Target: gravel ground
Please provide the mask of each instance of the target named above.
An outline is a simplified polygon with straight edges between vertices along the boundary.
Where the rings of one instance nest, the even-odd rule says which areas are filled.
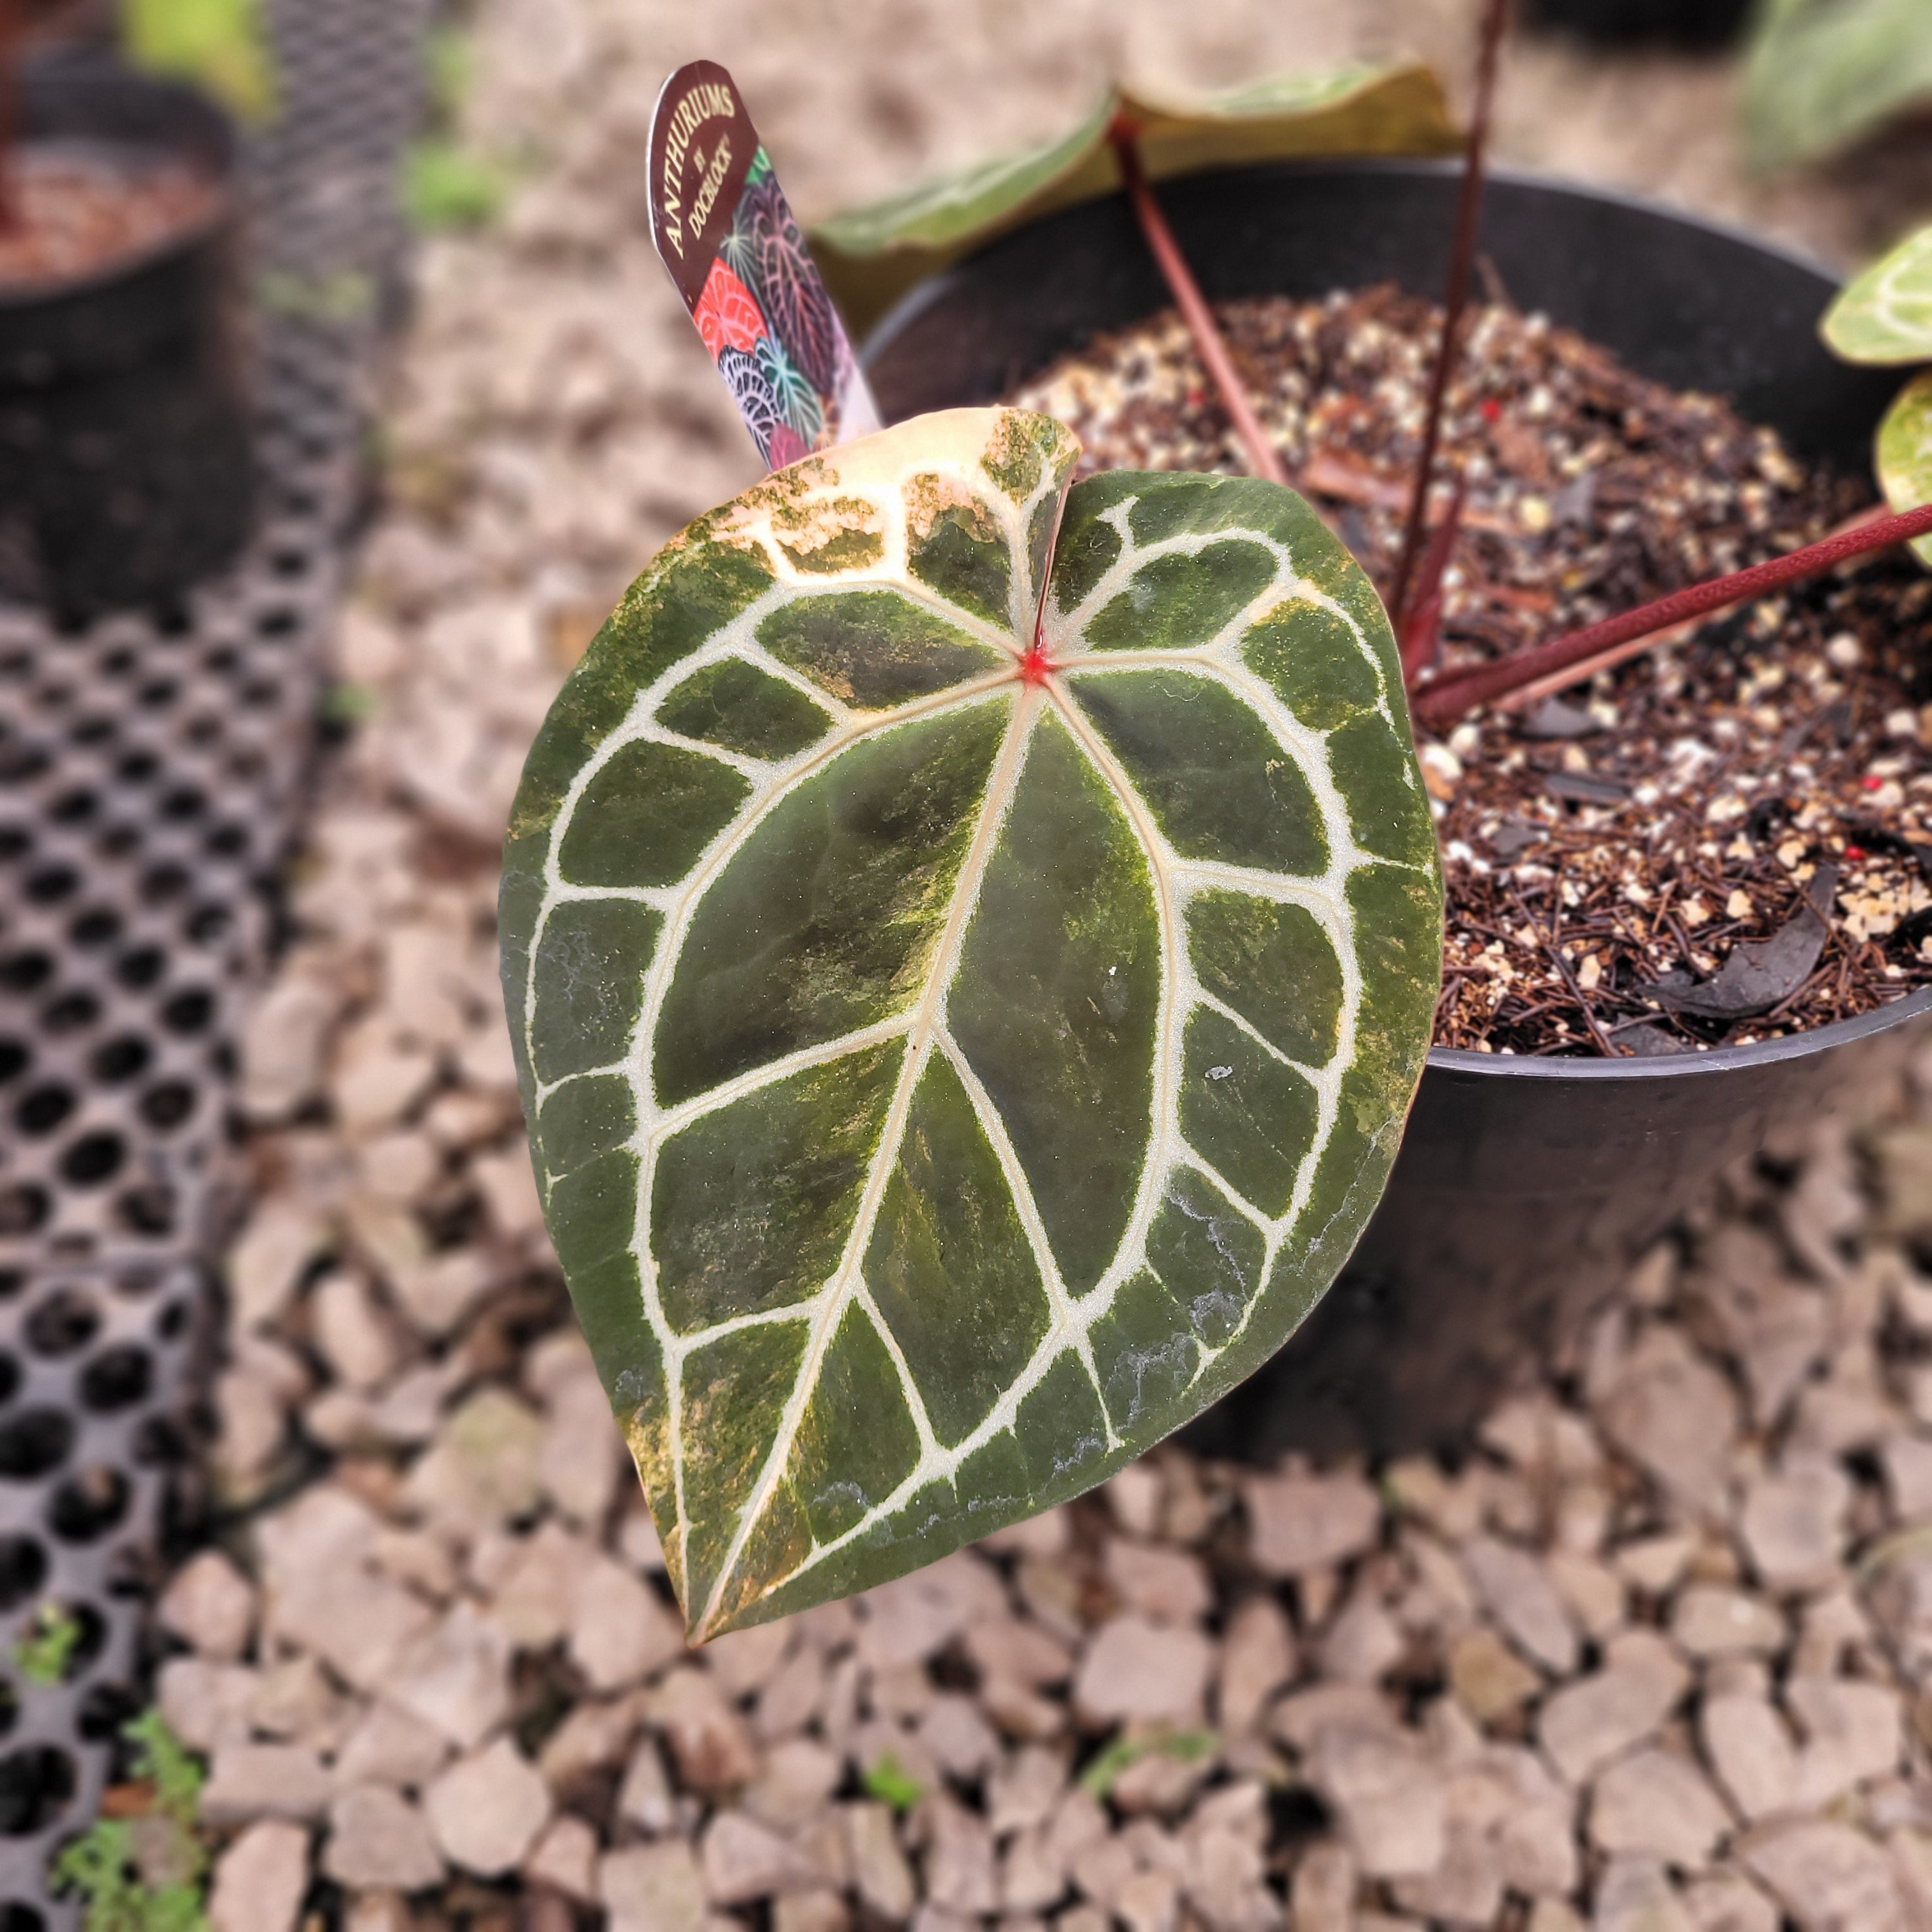
[[[1382,1932],[1429,1924],[1540,1932],[1873,1932],[1932,1923],[1932,1136],[1906,1091],[1874,1133],[1779,1150],[1647,1260],[1581,1349],[1490,1421],[1462,1465],[1238,1469],[1163,1450],[1088,1498],[893,1586],[685,1655],[650,1530],[540,1227],[494,978],[494,850],[522,754],[557,682],[621,584],[674,528],[753,478],[750,451],[647,244],[642,148],[658,79],[676,59],[720,55],[744,82],[794,198],[808,211],[1069,116],[1108,68],[1201,80],[1392,46],[1460,56],[1463,7],[1438,0],[1265,8],[1230,0],[754,6],[747,0],[494,0],[482,10],[472,130],[526,176],[492,232],[430,244],[386,422],[392,488],[339,649],[367,722],[332,766],[292,902],[297,937],[248,1037],[244,1097],[255,1202],[232,1260],[214,1480],[226,1530],[167,1590],[163,1708],[212,1764],[203,1812],[220,1835],[215,1932],[610,1925],[613,1932],[839,1932],[893,1924],[1069,1932]],[[1932,161],[1900,149],[1822,184],[1753,188],[1732,158],[1725,70],[1531,46],[1514,56],[1504,152],[1671,194],[1849,255],[1932,197]]]

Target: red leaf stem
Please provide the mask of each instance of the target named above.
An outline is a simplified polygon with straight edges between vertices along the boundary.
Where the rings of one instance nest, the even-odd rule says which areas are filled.
[[[1489,0],[1482,26],[1473,109],[1444,304],[1442,330],[1427,402],[1422,450],[1418,464],[1403,541],[1389,608],[1399,634],[1402,632],[1414,575],[1424,544],[1428,496],[1433,478],[1448,388],[1454,369],[1474,255],[1498,53],[1508,18],[1508,0]]]
[[[1459,476],[1446,514],[1432,535],[1422,558],[1409,608],[1404,616],[1400,636],[1400,653],[1406,683],[1413,686],[1422,672],[1436,662],[1438,655],[1444,597],[1444,579],[1462,524],[1466,495],[1465,483]]]
[[[1412,695],[1416,719],[1428,729],[1440,730],[1478,705],[1489,704],[1560,671],[1584,676],[1591,662],[1623,645],[1755,598],[1852,557],[1932,532],[1932,502],[1910,511],[1857,525],[1774,560],[1695,586],[1550,641],[1485,664],[1466,667],[1425,682]]]
[[[16,164],[22,132],[21,73],[26,41],[25,0],[0,0],[0,232],[12,232],[22,220],[16,177]]]
[[[1257,416],[1217,324],[1166,220],[1148,178],[1137,146],[1137,130],[1126,115],[1117,115],[1108,131],[1132,209],[1246,452],[1252,474],[1286,486],[1288,480],[1280,456]]]

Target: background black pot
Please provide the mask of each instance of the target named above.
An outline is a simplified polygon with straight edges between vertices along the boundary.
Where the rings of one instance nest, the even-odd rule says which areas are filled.
[[[252,463],[236,259],[235,137],[224,116],[192,90],[128,73],[100,56],[66,54],[37,61],[28,70],[23,103],[26,136],[174,160],[201,169],[220,188],[216,205],[202,221],[145,253],[80,279],[33,292],[0,287],[0,592],[80,618],[106,609],[162,604],[233,558],[250,529]]]
[[[1612,45],[1661,42],[1691,49],[1717,48],[1736,38],[1750,10],[1752,0],[1527,0],[1523,10],[1525,24],[1568,32],[1594,41]]]
[[[1721,1168],[1792,1130],[1876,1091],[1932,1018],[1930,992],[1873,1015],[1791,1040],[1658,1060],[1533,1060],[1440,1050],[1432,1052],[1387,1196],[1341,1280],[1277,1358],[1193,1427],[1192,1439],[1216,1453],[1267,1456],[1289,1446],[1396,1453],[1455,1443],[1546,1345],[1573,1333],[1640,1253]],[[1834,284],[1813,266],[1743,236],[1624,200],[1504,175],[1490,186],[1481,244],[1516,302],[1583,332],[1658,381],[1722,392],[1808,457],[1867,472],[1872,430],[1896,386],[1890,373],[1850,369],[1825,353],[1814,329]],[[874,332],[865,359],[887,418],[992,399],[1095,332],[1150,314],[1169,299],[1124,202],[1118,198],[1075,208],[1013,233],[914,292]],[[1364,161],[1282,165],[1165,184],[1162,202],[1210,300],[1276,291],[1304,297],[1388,280],[1433,296],[1444,278],[1457,176],[1452,164]]]

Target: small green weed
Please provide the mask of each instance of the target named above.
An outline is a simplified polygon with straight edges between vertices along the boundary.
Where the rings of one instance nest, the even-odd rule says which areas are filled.
[[[901,1764],[890,1750],[880,1756],[865,1774],[862,1783],[868,1796],[890,1806],[895,1811],[902,1814],[910,1811],[924,1796],[923,1786]]]
[[[46,1687],[63,1682],[82,1632],[80,1620],[64,1606],[50,1600],[41,1604],[13,1646],[13,1659],[18,1670],[31,1682]]]
[[[52,1888],[77,1894],[85,1905],[84,1932],[208,1932],[202,1898],[208,1853],[196,1826],[203,1769],[154,1709],[128,1724],[124,1734],[137,1745],[134,1767],[136,1778],[152,1789],[152,1808],[147,1820],[100,1819],[61,1852],[51,1869]],[[157,1824],[164,1828],[158,1834],[145,1828]]]
[[[1204,1730],[1188,1730],[1136,1738],[1118,1738],[1096,1755],[1082,1773],[1079,1783],[1091,1796],[1104,1800],[1120,1776],[1132,1766],[1148,1755],[1158,1753],[1187,1765],[1197,1762],[1217,1749],[1220,1741],[1214,1732]]]

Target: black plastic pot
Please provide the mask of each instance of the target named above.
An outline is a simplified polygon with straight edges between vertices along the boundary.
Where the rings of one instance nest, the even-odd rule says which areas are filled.
[[[224,116],[193,91],[127,72],[100,56],[68,54],[38,62],[28,70],[23,99],[26,137],[187,163],[206,172],[221,190],[215,206],[200,222],[144,253],[76,280],[28,290],[0,286],[0,593],[80,619],[108,609],[163,606],[232,559],[249,533],[252,494],[252,458],[236,260],[235,137]]]
[[[1691,50],[1718,48],[1736,39],[1750,10],[1752,0],[1526,0],[1523,16],[1526,25],[1565,32],[1604,45],[1669,44]]]
[[[1722,1168],[1786,1134],[1876,1093],[1932,1021],[1932,991],[1870,1016],[1789,1040],[1654,1060],[1540,1060],[1432,1052],[1387,1196],[1340,1281],[1276,1358],[1193,1427],[1192,1439],[1216,1453],[1268,1456],[1288,1446],[1394,1453],[1455,1444],[1545,1348],[1572,1335],[1635,1258]],[[1834,284],[1814,266],[1744,236],[1627,200],[1505,175],[1490,188],[1481,244],[1516,303],[1580,330],[1658,381],[1722,392],[1808,457],[1865,471],[1874,428],[1897,386],[1894,375],[1840,365],[1820,346],[1814,328]],[[874,332],[865,359],[887,418],[992,399],[1093,334],[1150,314],[1168,299],[1124,203],[1116,197],[1068,210],[1010,235],[912,292]],[[1365,161],[1277,166],[1165,184],[1163,205],[1210,299],[1276,292],[1304,296],[1390,280],[1426,296],[1440,290],[1456,185],[1453,165]]]

